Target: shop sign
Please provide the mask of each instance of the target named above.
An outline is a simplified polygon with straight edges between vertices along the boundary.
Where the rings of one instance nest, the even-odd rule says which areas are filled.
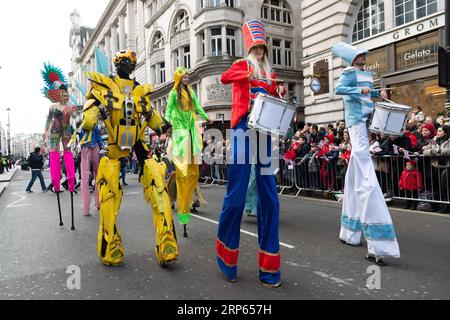
[[[409,68],[436,63],[437,63],[439,41],[438,32],[433,32],[433,33],[418,37],[396,44],[396,69],[399,70],[409,69]]]

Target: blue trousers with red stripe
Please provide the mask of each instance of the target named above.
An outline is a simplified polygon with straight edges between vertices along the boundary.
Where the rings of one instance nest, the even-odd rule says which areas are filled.
[[[246,117],[245,116],[238,126],[232,132],[231,138],[233,159],[228,168],[228,184],[222,212],[220,217],[217,244],[217,259],[220,269],[228,279],[233,280],[237,278],[237,265],[239,253],[240,229],[242,219],[246,201],[246,197],[251,170],[249,140],[237,145],[236,130],[240,129],[245,132],[248,130]],[[279,201],[275,179],[273,172],[269,175],[265,175],[267,170],[261,170],[270,167],[270,164],[265,164],[258,158],[256,165],[256,179],[258,198],[257,212],[259,245],[259,277],[261,281],[271,284],[275,284],[280,281],[281,274],[280,269],[279,225]],[[264,136],[264,141],[267,145],[267,157],[271,160],[272,145],[270,136]],[[244,156],[246,160],[244,164],[237,164],[237,159]],[[256,145],[259,154],[260,142]]]

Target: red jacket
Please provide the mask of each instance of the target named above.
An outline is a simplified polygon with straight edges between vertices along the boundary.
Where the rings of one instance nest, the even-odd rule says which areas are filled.
[[[300,143],[298,141],[294,141],[291,146],[290,150],[285,153],[285,158],[289,160],[295,160],[296,158],[297,151],[298,151],[300,147]]]
[[[253,70],[246,59],[239,59],[231,67],[231,68],[222,74],[221,81],[224,84],[233,84],[233,88],[231,124],[232,129],[236,127],[244,116],[250,112],[250,94],[251,90],[249,77]],[[277,82],[273,82],[269,93],[274,96],[277,96],[276,90],[278,86]],[[270,77],[276,81],[276,75],[273,71]],[[283,94],[284,95],[286,93],[286,89]]]
[[[342,154],[341,158],[344,162],[346,160],[350,161],[351,155],[351,151],[349,151],[345,150]]]
[[[415,190],[422,190],[423,184],[422,174],[416,169],[409,171],[405,169],[402,173],[399,183],[399,187],[402,189],[410,191]]]
[[[417,145],[417,138],[414,133],[410,132],[405,132],[405,135],[410,139],[411,143],[412,149],[415,150]]]

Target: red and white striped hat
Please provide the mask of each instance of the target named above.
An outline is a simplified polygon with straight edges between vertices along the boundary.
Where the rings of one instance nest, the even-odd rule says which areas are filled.
[[[244,24],[243,29],[243,36],[245,45],[248,53],[250,52],[253,47],[260,45],[264,45],[267,51],[268,49],[267,38],[265,28],[261,22],[257,20],[251,20]]]

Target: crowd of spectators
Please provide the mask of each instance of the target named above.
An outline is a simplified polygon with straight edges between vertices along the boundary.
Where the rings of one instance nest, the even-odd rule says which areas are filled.
[[[444,116],[440,116],[436,119],[425,115],[420,106],[415,106],[408,118],[406,128],[403,134],[397,137],[388,137],[382,134],[371,133],[370,138],[370,151],[373,156],[374,166],[387,202],[391,201],[393,197],[425,200],[421,202],[408,202],[408,208],[416,208],[418,203],[424,203],[419,209],[431,211],[434,209],[441,212],[447,211],[449,206],[442,204],[437,209],[425,201],[436,200],[444,203],[449,201],[449,178],[448,173],[450,166],[450,127],[444,125]],[[345,175],[352,151],[350,137],[344,121],[320,127],[315,124],[308,123],[294,131],[292,136],[285,139],[280,147],[282,151],[282,168],[281,183],[291,182],[282,179],[293,179],[288,170],[295,166],[297,185],[311,189],[343,193]]]

